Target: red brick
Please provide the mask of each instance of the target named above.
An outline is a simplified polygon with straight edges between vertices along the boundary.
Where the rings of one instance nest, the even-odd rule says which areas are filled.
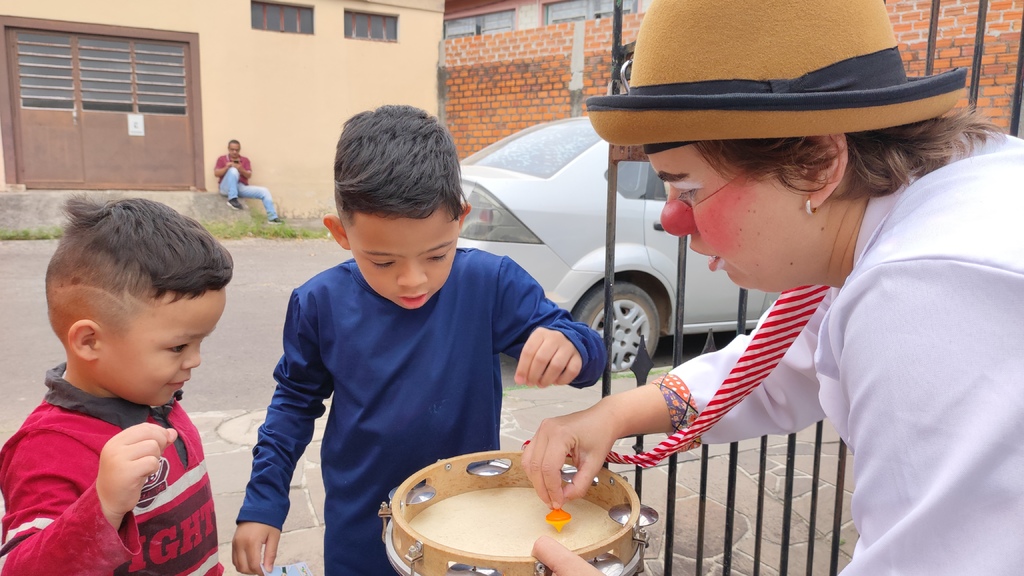
[[[569,84],[572,78],[571,55],[575,24],[569,23],[501,34],[447,40],[445,48],[446,92],[441,103],[462,157],[502,137],[538,122],[567,117],[571,114]],[[986,31],[979,105],[999,126],[1008,127],[1021,17],[1020,0],[992,0],[986,20]],[[934,71],[938,73],[957,67],[972,67],[978,0],[944,0],[941,6],[937,32]],[[887,6],[908,75],[922,76],[925,68],[931,0],[889,0]],[[583,75],[580,95],[584,98],[608,93],[611,75],[611,19],[586,21],[585,31]],[[635,40],[643,15],[626,15],[623,20],[622,39],[624,44]],[[966,90],[958,105],[967,106]]]

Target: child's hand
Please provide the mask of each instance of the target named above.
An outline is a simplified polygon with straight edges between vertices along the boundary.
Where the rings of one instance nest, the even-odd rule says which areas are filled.
[[[587,562],[587,561],[570,551],[553,539],[547,536],[541,536],[535,543],[532,550],[532,555],[546,566],[556,576],[579,576],[600,575],[604,573]]]
[[[571,383],[578,375],[582,367],[582,359],[574,344],[560,331],[537,327],[526,342],[519,359],[514,379],[517,384],[543,388],[553,384],[562,385]]]
[[[272,571],[276,557],[281,531],[271,526],[256,522],[242,522],[237,525],[232,542],[232,561],[237,571],[244,574],[261,574]]]
[[[125,429],[107,441],[101,452],[96,488],[102,510],[107,519],[115,529],[120,528],[124,515],[133,510],[139,502],[141,491],[148,477],[159,470],[162,452],[177,438],[177,432],[172,429],[166,429],[151,423],[143,423]]]

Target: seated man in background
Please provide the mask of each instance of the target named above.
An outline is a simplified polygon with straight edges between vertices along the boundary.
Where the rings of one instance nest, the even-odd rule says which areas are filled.
[[[262,201],[266,211],[269,223],[274,224],[284,223],[278,216],[269,190],[264,187],[248,185],[248,180],[252,175],[251,163],[248,158],[240,155],[240,141],[232,139],[228,144],[228,154],[220,156],[216,163],[214,173],[218,180],[220,193],[228,197],[227,203],[232,209],[241,210],[244,208],[238,198],[256,198]]]

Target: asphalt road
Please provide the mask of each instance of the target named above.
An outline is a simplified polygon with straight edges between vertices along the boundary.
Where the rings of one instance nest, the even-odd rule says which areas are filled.
[[[234,278],[229,286],[226,309],[217,329],[203,344],[202,365],[193,372],[193,379],[185,386],[183,403],[189,411],[248,410],[266,408],[274,388],[272,371],[282,352],[281,332],[289,294],[294,287],[318,272],[348,258],[348,253],[332,241],[306,240],[277,241],[252,239],[225,241],[235,260]],[[13,430],[39,402],[45,390],[42,384],[45,371],[63,361],[64,351],[49,327],[45,305],[44,280],[46,267],[57,241],[0,241],[0,317],[6,319],[0,331],[0,374],[0,432]]]
[[[202,365],[193,372],[193,379],[185,386],[183,404],[190,411],[253,410],[265,408],[270,401],[274,387],[272,372],[282,352],[281,335],[288,298],[291,290],[315,274],[348,258],[349,253],[330,240],[277,240],[249,239],[223,241],[235,259],[234,277],[228,288],[227,306],[217,329],[203,344]],[[44,282],[46,267],[57,241],[0,241],[0,317],[4,320],[0,334],[0,437],[9,436],[40,401],[45,389],[42,383],[45,371],[63,361],[64,351],[49,327],[45,303]],[[655,358],[655,365],[668,366],[672,359],[672,338],[663,338]],[[695,354],[703,343],[702,338],[686,338],[686,355]],[[512,385],[513,361],[503,358],[503,369],[508,385]]]

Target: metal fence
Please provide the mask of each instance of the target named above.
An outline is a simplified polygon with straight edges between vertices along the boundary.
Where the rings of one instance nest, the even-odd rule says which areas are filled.
[[[745,575],[836,574],[849,562],[858,535],[849,518],[849,506],[852,493],[852,462],[845,445],[827,422],[819,422],[812,429],[784,437],[769,436],[725,446],[701,446],[700,454],[684,453],[671,456],[666,463],[650,469],[612,467],[630,478],[643,503],[660,512],[659,522],[648,528],[650,540],[644,569],[650,574],[741,574]],[[647,160],[640,148],[611,146],[608,180],[606,244],[605,327],[613,326],[611,306],[615,264],[614,259],[617,167],[620,161]],[[969,106],[978,103],[989,1],[980,0],[969,89]],[[630,58],[633,45],[622,45],[622,0],[616,0],[613,16],[612,53],[612,93],[619,93],[621,64]],[[1024,88],[1024,41],[1019,40],[1009,133],[1017,137],[1021,129],[1022,92]],[[686,238],[680,238],[675,333],[681,336],[685,309]],[[932,74],[941,0],[932,0],[929,27],[926,75]],[[633,368],[638,386],[646,384],[652,365],[643,345]],[[741,289],[737,310],[737,332],[745,329],[746,291]],[[683,361],[683,337],[674,339],[673,365]],[[653,446],[652,438],[637,437],[633,449],[638,452]],[[607,368],[603,380],[603,395],[611,394],[611,372]],[[712,351],[715,341],[709,337],[705,351]],[[610,350],[611,336],[606,327],[605,341]]]

